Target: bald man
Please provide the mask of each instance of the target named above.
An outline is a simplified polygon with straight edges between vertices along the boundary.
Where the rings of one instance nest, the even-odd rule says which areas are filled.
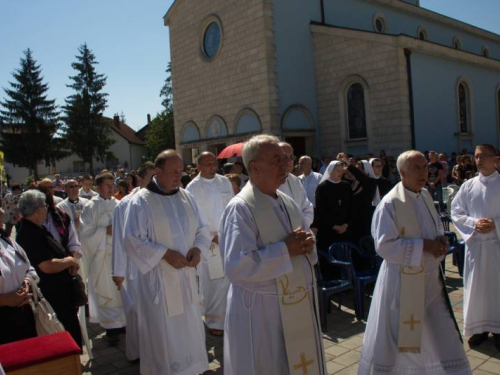
[[[207,262],[202,262],[198,270],[200,277],[200,283],[206,324],[213,336],[223,336],[227,294],[229,287],[229,282],[223,272],[217,232],[224,210],[234,195],[231,183],[226,177],[217,174],[218,164],[215,155],[209,152],[204,152],[199,156],[197,167],[200,172],[188,185],[185,189],[193,195],[208,223],[212,242],[210,249],[210,255]]]
[[[43,188],[45,192],[51,196],[55,206],[63,201],[63,199],[59,197],[54,195],[54,184],[52,180],[48,178],[45,178],[38,182],[38,187]]]
[[[285,155],[286,161],[286,169],[287,177],[285,182],[277,189],[289,196],[300,208],[307,224],[307,228],[303,228],[304,230],[308,230],[314,219],[314,209],[313,205],[308,198],[303,185],[299,178],[292,174],[295,158],[294,151],[291,145],[286,142],[280,142],[279,145]]]
[[[64,189],[67,195],[66,199],[56,205],[60,209],[67,213],[69,215],[75,226],[78,229],[80,222],[79,220],[84,206],[90,201],[85,198],[79,197],[79,186],[76,180],[70,179],[72,180],[67,180],[64,186]]]
[[[299,160],[299,165],[302,172],[299,178],[302,183],[307,194],[307,197],[314,207],[316,206],[315,199],[315,193],[318,186],[322,178],[322,174],[312,171],[312,159],[308,156],[302,156]]]
[[[191,194],[180,187],[184,165],[181,157],[175,150],[168,150],[159,154],[155,161],[155,174],[146,188],[142,189],[131,198],[124,220],[123,241],[128,258],[139,271],[135,282],[137,317],[139,323],[140,361],[140,374],[200,374],[208,369],[208,359],[205,344],[205,332],[199,308],[198,287],[196,281],[196,269],[202,257],[206,259],[213,238],[196,202]]]

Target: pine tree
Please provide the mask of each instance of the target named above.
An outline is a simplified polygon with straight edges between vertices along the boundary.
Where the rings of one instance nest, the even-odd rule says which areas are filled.
[[[115,142],[109,138],[111,131],[103,119],[103,113],[107,105],[107,93],[102,92],[108,78],[103,74],[97,73],[95,67],[98,63],[93,53],[85,43],[78,48],[77,62],[72,63],[72,67],[76,70],[77,75],[69,77],[73,82],[67,86],[76,92],[65,99],[66,104],[63,108],[65,125],[63,126],[64,136],[73,153],[82,158],[84,163],[89,163],[90,172],[94,173],[93,159],[104,161],[112,156],[108,149]]]
[[[162,99],[162,105],[164,106],[164,110],[156,115],[149,125],[146,134],[146,146],[149,158],[154,159],[160,152],[166,149],[175,149],[175,139],[174,118],[172,92],[172,87],[171,64],[169,63],[166,71],[167,73],[167,77],[161,90],[160,95]]]
[[[33,171],[35,179],[39,179],[37,165],[43,161],[47,164],[53,163],[64,156],[64,152],[59,148],[61,144],[55,136],[60,126],[58,110],[54,100],[47,99],[48,84],[44,83],[41,74],[41,68],[33,58],[31,50],[27,49],[20,61],[20,67],[12,74],[16,82],[9,82],[11,89],[3,88],[7,97],[0,105],[3,108],[0,113],[1,148],[4,152],[6,161],[18,166],[28,168]]]

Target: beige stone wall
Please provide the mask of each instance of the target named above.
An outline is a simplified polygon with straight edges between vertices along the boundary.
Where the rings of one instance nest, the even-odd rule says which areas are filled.
[[[372,38],[355,38],[352,31],[329,30],[325,27],[313,27],[313,33],[315,49],[315,62],[321,155],[326,155],[346,149],[346,147],[366,144],[369,150],[376,154],[383,149],[390,155],[395,155],[404,150],[411,148],[411,123],[406,61],[403,48],[386,43],[375,42],[377,35]],[[349,78],[359,76],[366,84],[369,94],[364,96],[367,109],[368,142],[350,142],[346,140],[346,116],[342,97]]]
[[[225,120],[229,134],[234,134],[236,126],[235,122],[238,112],[244,108],[251,108],[258,114],[264,132],[268,132],[279,123],[278,110],[276,64],[273,31],[272,6],[270,0],[212,0],[208,1],[192,0],[178,0],[165,22],[169,25],[172,69],[176,140],[178,148],[182,138],[181,129],[186,122],[191,121],[195,122],[199,129],[201,138],[205,138],[205,128],[209,119],[216,114]],[[209,15],[216,15],[222,23],[223,33],[222,45],[216,57],[210,62],[203,58],[200,46],[203,22]]]

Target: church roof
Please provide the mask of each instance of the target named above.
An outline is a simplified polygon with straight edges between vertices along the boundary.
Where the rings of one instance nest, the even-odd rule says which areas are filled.
[[[145,145],[145,142],[138,137],[136,133],[133,129],[123,122],[121,120],[117,119],[118,122],[114,119],[106,117],[103,117],[103,119],[108,126],[117,133],[124,138],[130,143],[140,145]]]

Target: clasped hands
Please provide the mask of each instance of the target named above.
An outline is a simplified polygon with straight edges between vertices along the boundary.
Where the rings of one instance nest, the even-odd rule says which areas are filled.
[[[195,248],[190,249],[185,257],[179,252],[171,249],[168,249],[166,253],[164,254],[163,259],[167,261],[170,265],[176,269],[181,269],[187,267],[196,267],[199,263],[201,259],[201,252],[199,248],[195,247]]]
[[[284,241],[287,247],[288,251],[291,256],[305,255],[310,253],[314,250],[315,240],[314,235],[310,232],[305,232],[302,228],[298,228],[295,230],[286,237]]]
[[[480,218],[476,224],[476,228],[475,229],[478,233],[483,234],[489,233],[490,232],[495,229],[495,223],[493,220],[486,218]]]
[[[4,305],[11,307],[20,307],[30,302],[32,294],[30,291],[30,284],[28,280],[29,279],[25,279],[19,288],[16,292],[6,293],[4,296]]]
[[[434,258],[438,258],[445,255],[447,253],[449,246],[448,238],[447,237],[443,235],[444,236],[439,236],[434,240],[432,240],[424,239],[424,251],[428,252],[433,254]]]

